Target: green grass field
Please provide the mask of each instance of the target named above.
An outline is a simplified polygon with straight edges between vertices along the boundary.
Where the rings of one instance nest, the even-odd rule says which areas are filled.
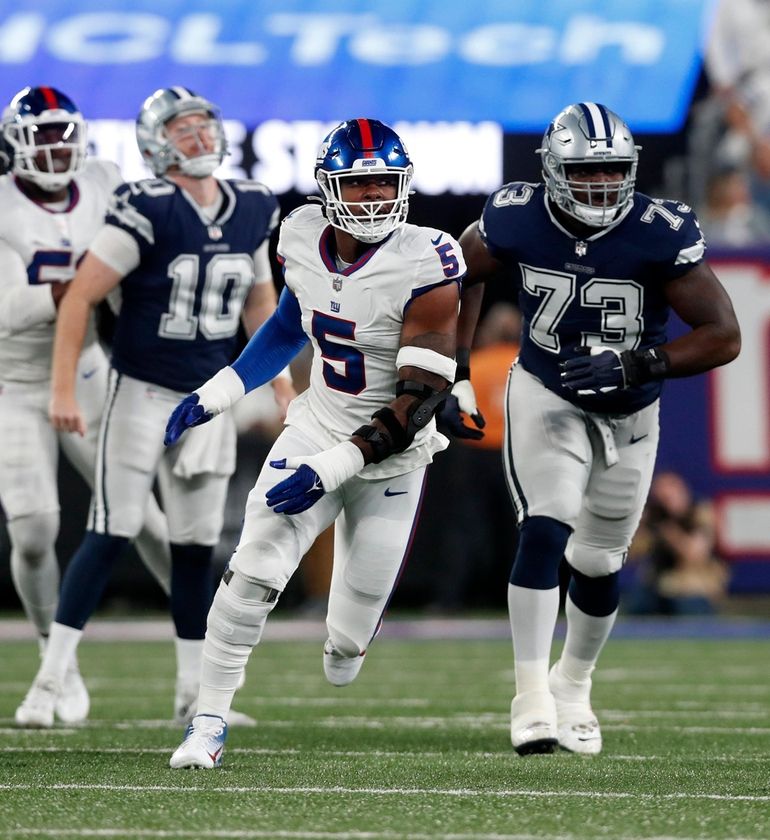
[[[258,719],[256,728],[231,728],[222,769],[214,771],[171,771],[166,764],[182,733],[169,720],[173,690],[173,654],[170,642],[83,642],[80,663],[92,696],[92,720],[82,728],[32,732],[13,729],[12,714],[36,669],[36,648],[32,642],[3,642],[0,711],[2,766],[0,773],[0,838],[317,838],[321,840],[377,840],[381,838],[478,838],[485,840],[540,838],[694,838],[770,838],[770,642],[757,640],[610,640],[595,682],[594,704],[603,725],[605,751],[594,759],[565,754],[519,758],[510,747],[507,719],[514,675],[508,641],[420,641],[385,638],[374,644],[358,681],[344,690],[325,683],[321,666],[321,637],[316,643],[264,641],[252,656],[246,684],[234,706]]]

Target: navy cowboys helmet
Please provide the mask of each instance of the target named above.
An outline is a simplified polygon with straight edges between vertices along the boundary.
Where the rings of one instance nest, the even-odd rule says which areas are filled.
[[[12,153],[12,170],[18,177],[32,182],[43,190],[55,192],[66,187],[83,165],[86,154],[86,123],[78,109],[70,98],[51,86],[25,87],[14,97],[2,116],[3,136]]]
[[[156,177],[164,175],[171,166],[177,166],[184,174],[197,178],[207,177],[220,165],[227,151],[227,145],[221,116],[218,108],[208,100],[185,87],[176,86],[156,91],[144,101],[136,121],[136,133],[139,150]],[[200,154],[193,156],[186,156],[175,146],[166,129],[168,123],[178,117],[195,113],[207,115],[209,121],[206,128],[210,133],[213,149],[207,149],[199,142]],[[199,127],[191,127],[190,131],[196,133],[200,131]]]
[[[568,106],[553,119],[543,137],[541,148],[536,151],[542,157],[542,172],[549,198],[568,215],[590,227],[603,228],[619,218],[632,202],[640,147],[635,145],[629,126],[615,113],[601,104],[584,102]],[[617,171],[623,174],[622,181],[583,182],[570,179],[570,173],[577,163],[583,170],[594,166],[598,169]],[[586,200],[578,200],[576,193]]]
[[[325,138],[318,152],[315,169],[315,175],[323,196],[326,215],[331,225],[349,233],[361,242],[372,243],[380,241],[406,221],[410,183],[413,175],[413,167],[404,143],[390,127],[375,119],[359,118],[341,123]],[[342,183],[345,178],[360,176],[365,174],[393,176],[396,184],[396,198],[388,201],[346,202],[342,200]]]

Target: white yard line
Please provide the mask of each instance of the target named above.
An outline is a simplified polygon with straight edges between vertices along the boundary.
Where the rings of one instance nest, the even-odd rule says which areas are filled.
[[[513,754],[507,749],[496,752],[484,751],[411,751],[379,750],[330,750],[323,748],[323,755],[344,758],[389,758],[426,760],[439,758],[494,759],[510,761]],[[50,746],[2,746],[0,753],[23,754],[36,753],[94,755],[104,754],[149,755],[169,755],[172,749],[164,747],[141,748],[133,747],[72,747]],[[674,756],[663,754],[641,755],[613,755],[604,753],[601,759],[602,763],[613,761],[638,763],[659,761],[704,762],[722,762],[731,764],[750,763],[766,763],[770,760],[764,753],[752,756],[730,754],[697,756],[693,755]],[[291,748],[265,748],[227,747],[227,755],[245,755],[277,757],[295,755],[313,756],[316,751]]]
[[[127,785],[72,783],[46,783],[46,790],[71,790],[112,791],[126,793],[173,793],[177,794],[198,793],[261,794],[312,795],[341,794],[347,796],[433,796],[486,798],[539,798],[618,799],[661,802],[678,800],[744,802],[770,802],[770,795],[735,795],[681,792],[660,794],[623,792],[571,791],[528,789],[481,790],[464,788],[358,788],[338,786],[319,787],[309,786],[285,787],[261,786],[192,786],[183,784],[175,785]],[[19,783],[0,783],[0,790],[40,790],[39,784]]]
[[[495,713],[479,715],[390,717],[360,716],[325,716],[312,721],[312,726],[325,729],[329,728],[379,730],[396,726],[406,729],[423,729],[504,730],[510,725],[507,716]],[[119,721],[103,719],[90,719],[84,728],[55,728],[42,730],[22,729],[12,726],[12,718],[0,719],[0,735],[39,736],[75,735],[79,731],[102,729],[126,730],[147,729],[168,729],[181,731],[179,724],[170,719],[140,719],[128,721]],[[630,723],[603,723],[602,730],[610,732],[672,732],[685,735],[721,734],[770,736],[770,727],[752,726],[708,726],[668,724]],[[262,729],[291,729],[311,722],[267,717],[256,720],[255,726]],[[634,713],[623,714],[622,719],[630,721],[634,719]],[[242,726],[233,726],[231,731],[236,732]]]

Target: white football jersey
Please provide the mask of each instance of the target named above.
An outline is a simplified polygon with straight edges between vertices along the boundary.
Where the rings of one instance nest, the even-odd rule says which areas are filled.
[[[52,282],[69,282],[74,276],[78,264],[103,222],[109,198],[122,179],[117,165],[106,161],[88,160],[83,169],[72,182],[68,204],[55,211],[26,197],[10,174],[0,178],[0,381],[45,382],[49,380],[56,311],[48,285]],[[93,342],[95,334],[92,325],[86,338],[85,346]]]
[[[286,285],[296,297],[301,310],[302,326],[314,346],[309,388],[291,403],[286,422],[307,432],[325,448],[348,439],[355,429],[370,422],[373,413],[393,401],[398,377],[396,362],[405,312],[413,300],[436,286],[461,281],[466,269],[459,244],[449,235],[436,229],[405,224],[380,243],[375,244],[351,266],[339,268],[329,247],[334,235],[319,205],[311,204],[292,212],[281,225],[277,255],[284,265]],[[417,434],[409,449],[378,464],[369,464],[360,475],[366,478],[383,478],[408,472],[431,461],[434,453],[447,447],[448,439],[438,432],[433,421]]]

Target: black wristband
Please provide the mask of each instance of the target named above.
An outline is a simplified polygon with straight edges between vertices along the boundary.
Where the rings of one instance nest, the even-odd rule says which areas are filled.
[[[372,457],[370,463],[379,463],[393,453],[393,442],[389,435],[373,425],[364,425],[355,430],[351,435],[362,438],[371,447],[372,453]]]
[[[456,365],[456,370],[454,382],[470,379],[470,348],[457,348],[455,355]]]
[[[668,355],[659,346],[643,350],[627,350],[622,352],[620,356],[625,382],[625,387],[635,387],[651,381],[663,379],[668,375],[671,365]]]

